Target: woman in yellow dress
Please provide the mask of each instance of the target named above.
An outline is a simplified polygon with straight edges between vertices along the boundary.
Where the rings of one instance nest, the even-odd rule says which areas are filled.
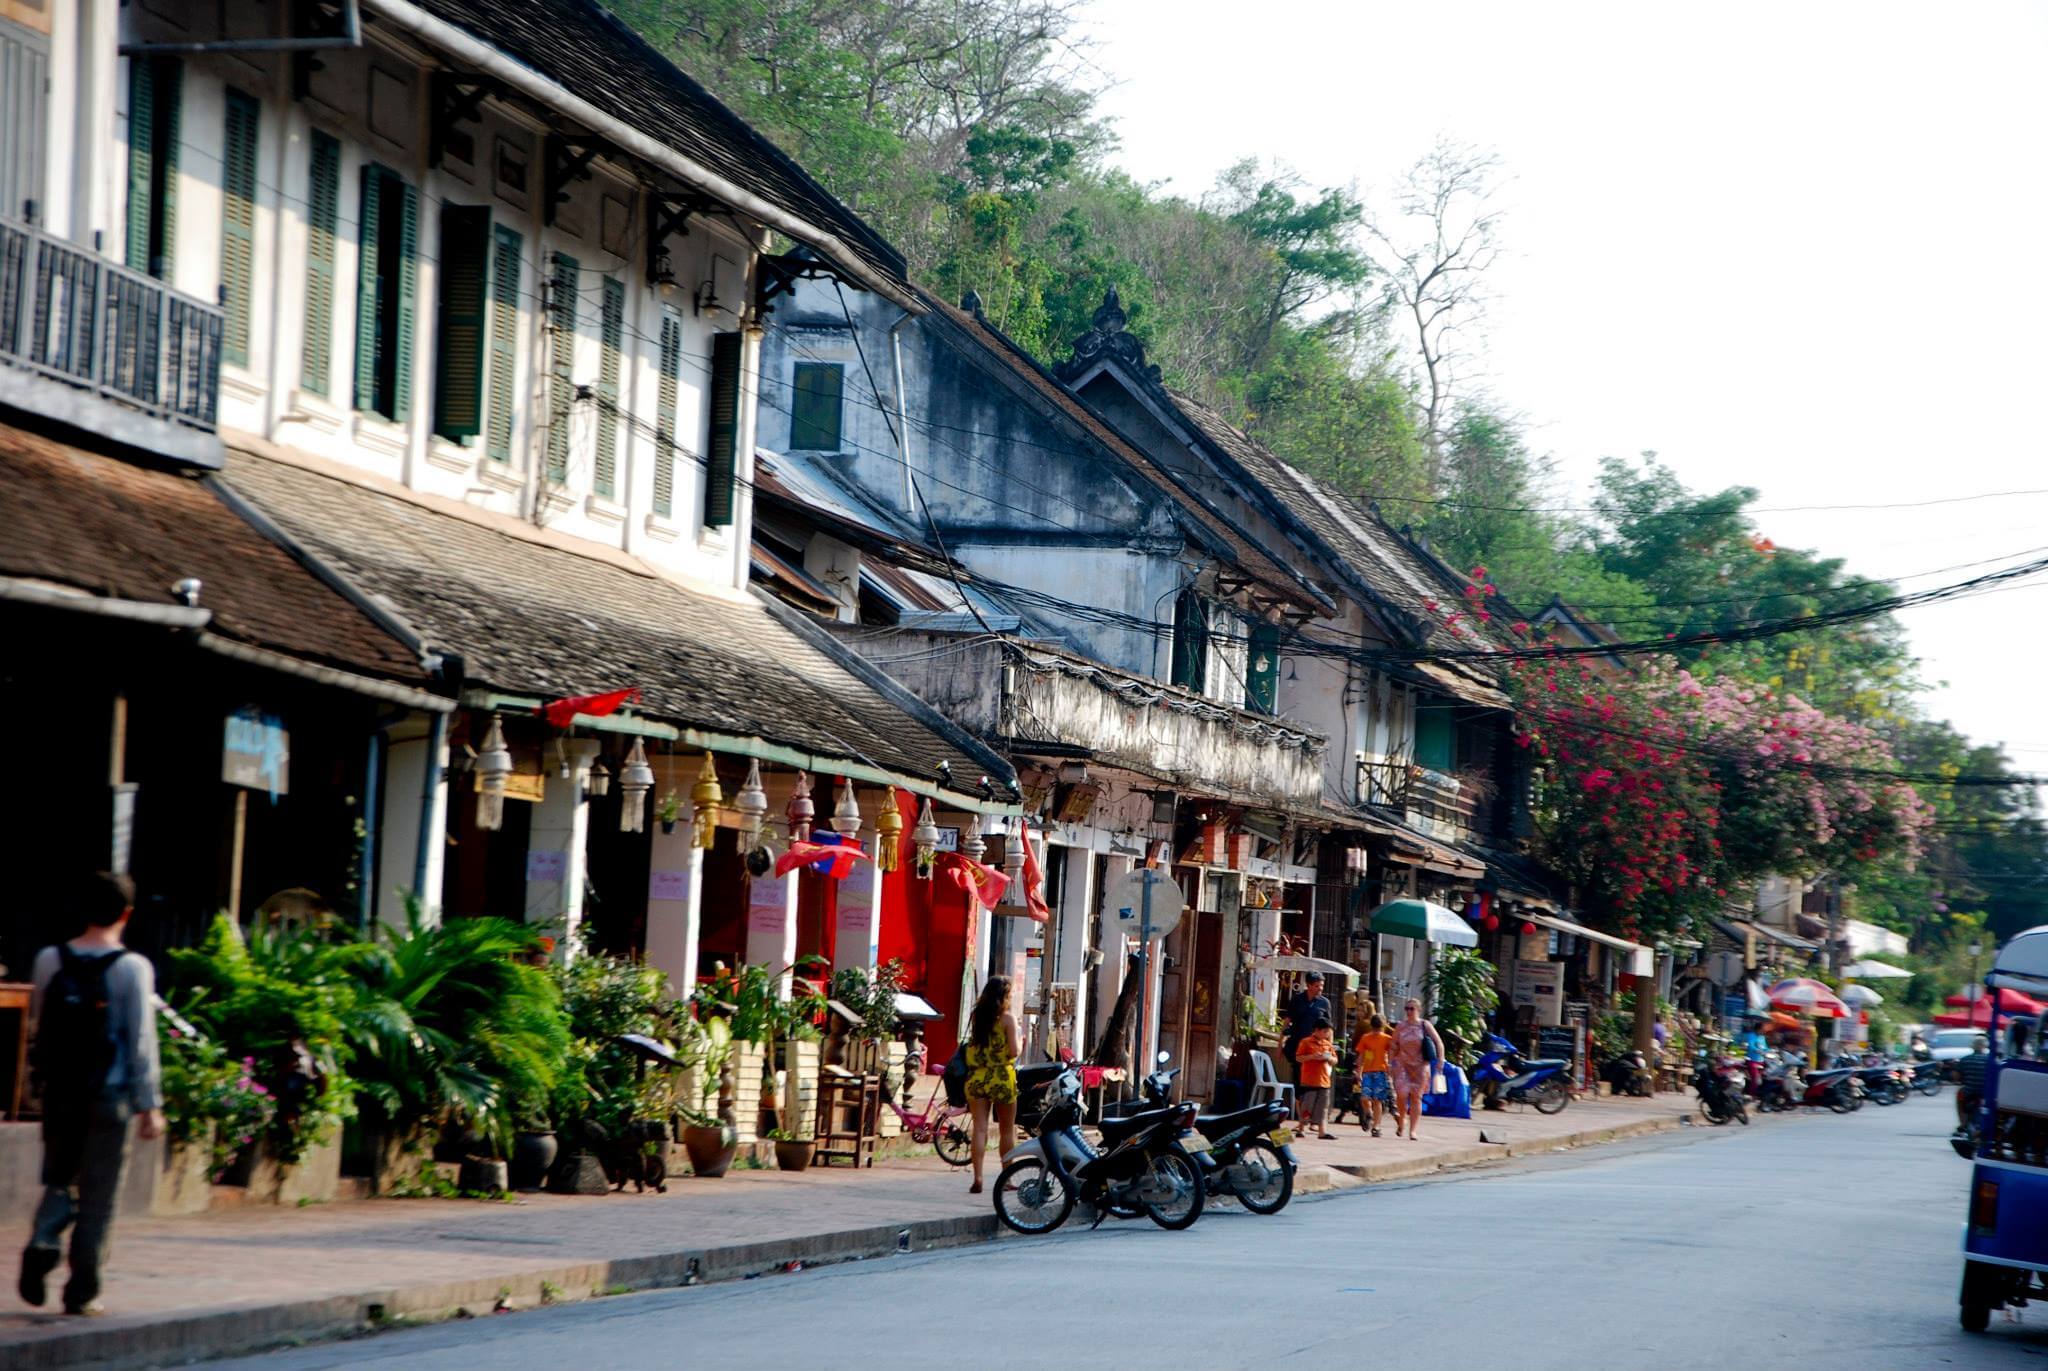
[[[965,1088],[972,1118],[971,1193],[983,1192],[983,1167],[992,1109],[1001,1129],[1001,1156],[1006,1156],[1014,1145],[1017,1104],[1016,1048],[1021,1036],[1010,1008],[1010,979],[993,975],[987,983],[972,1012],[965,1057],[969,1072]]]

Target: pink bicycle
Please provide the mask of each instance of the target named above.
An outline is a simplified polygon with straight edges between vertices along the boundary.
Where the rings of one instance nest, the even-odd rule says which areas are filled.
[[[971,1117],[967,1107],[952,1105],[943,1098],[943,1078],[934,1074],[932,1093],[921,1112],[907,1111],[893,1096],[895,1092],[885,1092],[885,1102],[898,1118],[904,1129],[915,1142],[933,1146],[938,1156],[951,1165],[964,1167],[970,1164],[972,1146]],[[907,1064],[905,1094],[909,1093],[909,1082],[915,1080],[924,1063],[920,1053]]]

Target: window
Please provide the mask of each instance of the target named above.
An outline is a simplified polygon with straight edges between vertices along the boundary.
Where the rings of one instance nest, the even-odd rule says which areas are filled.
[[[655,515],[666,518],[673,515],[674,475],[677,447],[675,442],[682,347],[682,328],[679,315],[672,309],[664,308],[659,343],[653,510]]]
[[[1270,715],[1277,713],[1277,694],[1280,632],[1276,625],[1260,624],[1251,629],[1248,641],[1248,658],[1245,676],[1247,708]]]
[[[709,399],[709,422],[705,469],[704,522],[707,527],[729,526],[734,519],[737,460],[738,417],[742,338],[738,332],[721,332],[714,335]]]
[[[225,91],[225,122],[222,188],[221,296],[224,309],[224,357],[229,363],[249,366],[251,318],[255,251],[255,208],[260,107],[256,98],[231,87]]]
[[[843,368],[838,364],[800,362],[795,365],[792,392],[790,448],[794,451],[838,452],[841,441]]]
[[[1456,757],[1456,728],[1453,705],[1446,701],[1432,699],[1417,702],[1414,759],[1418,765],[1437,772],[1448,773],[1454,769]]]
[[[171,277],[174,236],[182,68],[171,58],[135,57],[130,58],[128,191],[126,261],[130,268],[167,280]]]
[[[486,458],[501,463],[510,463],[514,417],[513,408],[518,328],[518,300],[522,270],[522,240],[518,231],[499,225],[493,235],[493,264],[490,287],[489,354],[487,383]]]
[[[312,133],[307,202],[307,274],[304,337],[301,364],[301,388],[323,397],[330,393],[335,272],[339,201],[340,143],[332,136],[316,130]]]
[[[492,241],[490,211],[486,208],[450,204],[441,210],[434,410],[434,433],[458,441],[476,437],[482,430],[486,336],[489,330],[489,271]]]
[[[593,485],[594,494],[607,499],[616,499],[625,295],[624,282],[608,276],[602,283],[600,331],[601,355],[598,388],[597,438]]]
[[[410,417],[417,223],[417,193],[388,168],[372,164],[362,169],[359,227],[361,239],[357,299],[354,403],[358,408],[400,423]]]
[[[1209,650],[1208,608],[1199,595],[1191,589],[1183,592],[1175,604],[1170,683],[1199,693],[1206,691]]]
[[[0,21],[0,126],[16,131],[0,141],[0,214],[27,219],[39,218],[47,137],[48,39],[22,26]]]
[[[560,484],[568,479],[569,440],[571,405],[574,395],[573,373],[579,293],[577,260],[565,254],[555,253],[550,284],[550,326],[552,331],[549,379],[549,420],[546,447],[546,479]]]

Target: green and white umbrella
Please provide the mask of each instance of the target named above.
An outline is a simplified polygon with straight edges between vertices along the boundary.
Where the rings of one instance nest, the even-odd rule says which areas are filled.
[[[1842,969],[1843,976],[1861,979],[1910,978],[1914,973],[1906,969],[1880,961],[1866,959],[1853,962]]]
[[[1435,943],[1465,947],[1477,947],[1478,935],[1468,922],[1451,910],[1435,903],[1411,898],[1390,900],[1376,908],[1370,916],[1370,927],[1374,933],[1419,939]]]

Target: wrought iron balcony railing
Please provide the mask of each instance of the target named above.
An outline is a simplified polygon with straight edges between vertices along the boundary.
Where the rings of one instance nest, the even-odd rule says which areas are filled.
[[[119,441],[180,458],[218,463],[217,422],[224,312],[137,272],[17,220],[0,218],[0,381],[14,380],[0,389],[0,400]],[[30,389],[20,382],[37,376],[57,385]]]

